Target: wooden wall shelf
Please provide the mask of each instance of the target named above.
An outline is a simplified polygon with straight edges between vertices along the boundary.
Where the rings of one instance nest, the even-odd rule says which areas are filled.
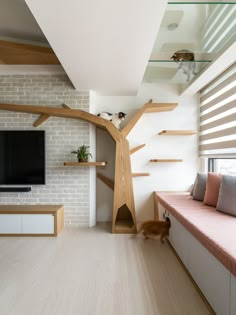
[[[150,162],[156,162],[154,163],[165,162],[183,162],[183,160],[181,159],[151,159]]]
[[[160,135],[187,135],[185,136],[189,135],[192,135],[197,134],[197,131],[193,130],[163,130],[157,134]]]
[[[136,177],[145,176],[150,176],[150,173],[132,173],[132,177]]]
[[[94,166],[99,167],[108,165],[107,164],[107,162],[64,162],[64,166]]]

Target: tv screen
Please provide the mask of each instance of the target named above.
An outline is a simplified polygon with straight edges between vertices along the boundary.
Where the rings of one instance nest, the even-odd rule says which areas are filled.
[[[0,133],[0,185],[41,185],[45,184],[45,131],[28,131],[22,130],[18,131],[14,130],[2,130]]]

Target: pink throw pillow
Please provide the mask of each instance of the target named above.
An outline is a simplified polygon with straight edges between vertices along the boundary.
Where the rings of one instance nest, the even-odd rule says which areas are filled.
[[[207,181],[206,186],[206,192],[205,194],[203,203],[207,205],[216,207],[218,199],[219,192],[221,181],[221,174],[213,173],[208,173]]]

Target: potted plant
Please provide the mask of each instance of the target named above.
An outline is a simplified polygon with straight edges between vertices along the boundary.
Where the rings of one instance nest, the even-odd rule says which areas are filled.
[[[90,146],[82,145],[76,150],[78,151],[72,151],[71,154],[76,154],[77,156],[78,162],[87,162],[89,156],[92,157],[91,153],[90,153],[87,151],[89,147]]]

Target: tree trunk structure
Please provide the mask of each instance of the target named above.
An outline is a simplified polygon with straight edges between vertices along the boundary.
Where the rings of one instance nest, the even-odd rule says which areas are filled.
[[[65,108],[58,108],[24,105],[0,104],[0,110],[14,111],[41,115],[34,124],[34,126],[38,126],[52,116],[59,117],[84,120],[95,125],[99,128],[105,129],[109,133],[116,143],[115,168],[115,173],[114,184],[111,180],[100,174],[98,177],[109,187],[114,190],[113,210],[112,229],[113,233],[137,233],[134,199],[130,154],[129,142],[126,137],[140,118],[144,113],[168,111],[172,110],[178,105],[175,103],[168,104],[164,103],[159,104],[147,103],[142,107],[121,132],[109,121],[97,116],[84,111],[63,106]]]

